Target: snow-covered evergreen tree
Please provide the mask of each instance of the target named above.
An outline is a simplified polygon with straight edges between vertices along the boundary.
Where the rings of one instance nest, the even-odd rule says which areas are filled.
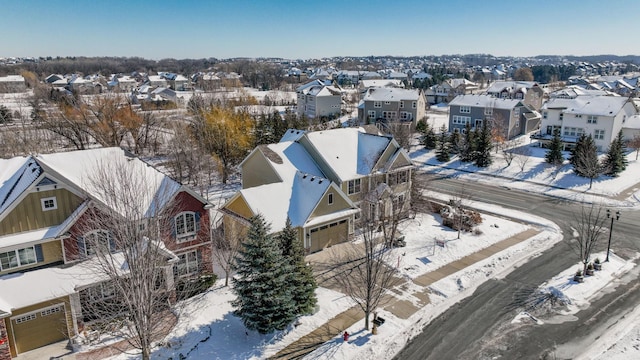
[[[232,303],[236,309],[234,313],[241,318],[247,329],[256,330],[262,334],[286,328],[296,317],[296,304],[292,296],[292,288],[288,282],[293,268],[284,257],[280,248],[280,242],[270,234],[270,225],[267,224],[262,216],[258,215],[250,219],[251,224],[236,261],[237,276],[233,279],[234,291],[237,297]]]
[[[618,176],[621,172],[625,170],[628,162],[625,156],[624,151],[625,146],[624,141],[622,130],[621,129],[615,140],[610,144],[604,164],[604,168],[607,175],[614,176],[614,177]]]
[[[493,161],[491,153],[492,147],[492,135],[489,127],[486,121],[484,121],[481,129],[477,137],[476,144],[476,148],[475,165],[479,167],[488,167]]]
[[[310,314],[316,306],[317,300],[315,294],[315,290],[317,287],[313,274],[313,269],[305,261],[305,251],[300,241],[294,228],[292,228],[289,219],[287,219],[286,226],[278,237],[281,244],[282,251],[288,264],[292,265],[293,269],[289,275],[288,286],[291,286],[292,297],[296,306],[296,315]]]
[[[475,154],[476,148],[476,140],[474,136],[474,132],[471,130],[471,126],[468,122],[465,126],[464,138],[463,143],[460,154],[460,160],[463,162],[470,162],[474,161]]]
[[[431,150],[436,148],[437,142],[437,137],[432,126],[429,126],[427,123],[427,128],[424,135],[421,140],[422,144],[423,145],[424,145],[426,149]]]
[[[555,129],[553,133],[553,137],[549,145],[549,147],[545,155],[545,161],[552,165],[559,165],[563,163],[564,159],[562,152],[562,142],[559,129]]]
[[[443,124],[440,130],[440,134],[436,149],[436,159],[440,162],[448,162],[450,159],[450,153],[449,138],[446,132],[446,128]]]
[[[578,140],[575,147],[572,151],[572,157],[569,159],[574,168],[574,172],[581,177],[585,177],[590,179],[590,184],[589,189],[591,189],[593,179],[596,178],[603,173],[603,168],[598,158],[596,145],[591,135],[586,136],[583,133]]]

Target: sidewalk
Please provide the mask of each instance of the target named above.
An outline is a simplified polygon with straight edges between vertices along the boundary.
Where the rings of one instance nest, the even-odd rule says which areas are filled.
[[[488,258],[510,247],[537,235],[540,231],[530,228],[524,231],[451,263],[445,265],[431,272],[426,273],[414,279],[413,283],[421,287],[421,290],[408,294],[418,299],[417,306],[407,300],[401,300],[391,295],[385,309],[400,318],[407,319],[421,308],[429,303],[429,286],[435,282]],[[364,314],[359,307],[355,306],[337,315],[315,330],[289,345],[275,355],[270,359],[298,359],[312,352],[326,342],[336,338],[346,329],[364,318]],[[396,293],[406,295],[408,280],[391,289],[390,293]]]

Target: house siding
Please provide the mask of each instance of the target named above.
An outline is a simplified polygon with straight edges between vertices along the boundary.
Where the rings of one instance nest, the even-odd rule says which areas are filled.
[[[62,253],[62,246],[61,242],[56,240],[41,244],[42,245],[42,249],[44,261],[16,268],[9,269],[4,271],[0,271],[0,276],[10,273],[21,272],[30,269],[46,265],[60,262],[63,260]],[[0,253],[5,251],[0,249]]]
[[[9,318],[0,319],[0,360],[11,360],[11,354],[9,346],[8,326]]]
[[[243,163],[242,170],[242,188],[244,189],[262,185],[281,181],[273,168],[269,165],[268,161],[262,153],[261,151],[256,151]]]
[[[0,223],[0,236],[21,232],[35,230],[60,224],[82,203],[82,199],[69,191],[65,189],[52,190],[33,192],[27,195]],[[41,199],[56,196],[57,210],[42,211]]]
[[[310,219],[316,217],[330,214],[335,212],[350,208],[349,204],[337,191],[332,188],[330,188],[324,195],[310,216]],[[329,193],[333,193],[333,204],[329,206],[328,201]]]

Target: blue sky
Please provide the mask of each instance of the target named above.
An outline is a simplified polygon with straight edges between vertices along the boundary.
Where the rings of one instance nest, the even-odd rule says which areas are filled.
[[[303,59],[345,55],[361,56],[374,55],[426,55],[488,53],[499,56],[505,55],[524,56],[544,54],[569,55],[613,54],[620,55],[639,54],[637,42],[633,40],[640,32],[640,22],[634,20],[640,13],[640,0],[441,0],[437,1],[421,0],[394,1],[386,0],[353,1],[343,0],[212,0],[208,1],[184,0],[0,0],[0,57],[20,56],[138,56],[151,59],[174,58],[282,57]]]

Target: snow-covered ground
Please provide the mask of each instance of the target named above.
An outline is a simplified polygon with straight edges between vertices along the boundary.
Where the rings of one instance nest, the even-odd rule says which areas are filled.
[[[533,215],[490,205],[470,201],[467,205],[496,215],[484,215],[479,235],[463,233],[458,241],[457,233],[441,226],[438,218],[424,214],[404,223],[401,230],[407,241],[407,247],[393,250],[404,276],[411,279],[486,247],[532,226],[541,232],[537,235],[430,285],[430,303],[406,319],[402,319],[383,309],[378,314],[387,320],[375,337],[363,329],[363,321],[358,322],[348,329],[352,335],[348,343],[344,343],[339,335],[304,358],[311,359],[385,359],[393,357],[412,337],[420,333],[423,326],[463,298],[470,295],[483,281],[507,275],[513,268],[537,255],[560,240],[562,236],[556,225]],[[319,310],[316,314],[301,318],[298,324],[284,331],[264,336],[253,332],[247,332],[239,319],[232,315],[232,292],[218,283],[212,290],[186,304],[190,316],[181,318],[175,330],[153,354],[153,359],[179,358],[179,354],[188,355],[187,359],[259,359],[269,357],[351,306],[349,299],[340,293],[322,288],[318,289]],[[544,150],[525,137],[520,145],[530,150],[531,156],[521,169],[515,161],[508,167],[501,153],[495,153],[494,165],[486,169],[478,169],[471,165],[461,163],[455,159],[446,164],[437,162],[433,153],[414,147],[410,155],[420,170],[478,181],[489,182],[496,186],[515,188],[576,200],[582,200],[610,206],[637,207],[639,202],[638,194],[631,194],[625,199],[610,199],[639,182],[640,162],[635,160],[635,154],[628,154],[629,166],[619,178],[602,177],[595,180],[592,189],[588,189],[588,180],[575,176],[567,164],[558,170],[544,164]],[[614,256],[596,276],[587,277],[584,284],[576,285],[570,281],[578,266],[573,264],[543,285],[540,289],[551,289],[570,301],[566,311],[576,311],[589,304],[589,300],[599,291],[605,288],[636,264]],[[640,306],[630,319],[585,351],[584,359],[619,359],[640,358],[640,325],[636,326],[640,313]],[[447,118],[445,113],[430,114],[430,124],[436,128]],[[517,218],[528,225],[507,220],[501,216]],[[122,354],[116,359],[133,359],[137,356]],[[446,247],[434,246],[436,240],[446,241]],[[514,312],[514,319],[522,319]]]

